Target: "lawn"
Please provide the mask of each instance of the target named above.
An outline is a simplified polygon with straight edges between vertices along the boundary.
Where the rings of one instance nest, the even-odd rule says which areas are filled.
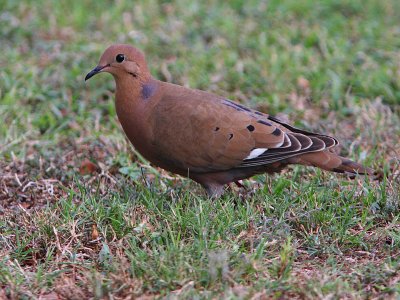
[[[131,298],[202,299],[397,299],[400,294],[400,0],[313,0],[155,1],[104,1],[0,0],[0,299],[127,299]],[[158,79],[213,92],[246,105],[281,117],[302,128],[334,135],[342,142],[338,149],[342,154],[386,173],[382,181],[360,176],[353,179],[311,168],[293,166],[277,175],[259,175],[243,182],[244,189],[232,185],[220,199],[209,200],[199,185],[150,165],[134,150],[125,137],[115,114],[114,101],[114,81],[110,75],[100,75],[85,84],[84,77],[94,67],[105,48],[115,42],[132,44],[145,52],[153,75]]]

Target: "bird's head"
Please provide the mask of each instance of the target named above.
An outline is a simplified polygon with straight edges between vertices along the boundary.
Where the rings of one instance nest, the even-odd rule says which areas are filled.
[[[89,79],[95,75],[102,72],[107,72],[113,75],[116,80],[127,76],[131,77],[135,79],[144,79],[149,76],[149,74],[145,59],[144,54],[134,47],[129,45],[123,44],[114,44],[107,48],[101,57],[98,65],[91,71],[85,76],[85,81]]]

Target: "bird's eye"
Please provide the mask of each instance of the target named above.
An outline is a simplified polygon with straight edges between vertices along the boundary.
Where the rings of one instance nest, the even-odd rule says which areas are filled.
[[[116,57],[116,61],[119,63],[123,62],[125,58],[123,54],[118,54]]]

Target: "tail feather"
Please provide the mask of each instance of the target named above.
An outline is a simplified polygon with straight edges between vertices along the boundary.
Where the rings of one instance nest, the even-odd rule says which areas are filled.
[[[338,156],[342,161],[340,165],[336,168],[335,168],[331,170],[335,172],[339,172],[343,173],[346,172],[354,174],[369,175],[376,175],[376,172],[372,169],[364,166],[358,163],[346,158],[342,157]]]
[[[309,165],[317,167],[322,169],[339,173],[345,173],[367,175],[377,175],[377,172],[370,168],[364,166],[358,163],[346,158],[340,156],[332,152],[326,150],[319,152],[305,154],[295,157],[291,163],[297,163],[305,165]]]

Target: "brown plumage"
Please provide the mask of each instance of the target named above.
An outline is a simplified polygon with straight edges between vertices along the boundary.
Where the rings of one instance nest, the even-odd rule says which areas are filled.
[[[247,178],[255,174],[277,172],[289,164],[298,164],[314,166],[328,171],[367,174],[374,174],[373,170],[335,154],[331,149],[339,144],[335,138],[298,129],[291,126],[272,116],[248,108],[217,95],[156,80],[150,74],[143,54],[134,47],[127,45],[111,45],[103,54],[97,67],[87,74],[85,81],[100,72],[112,73],[116,82],[116,109],[118,117],[127,136],[138,151],[147,159],[154,164],[169,171],[188,177],[201,184],[206,190],[209,196],[217,197],[223,193],[223,185]]]

